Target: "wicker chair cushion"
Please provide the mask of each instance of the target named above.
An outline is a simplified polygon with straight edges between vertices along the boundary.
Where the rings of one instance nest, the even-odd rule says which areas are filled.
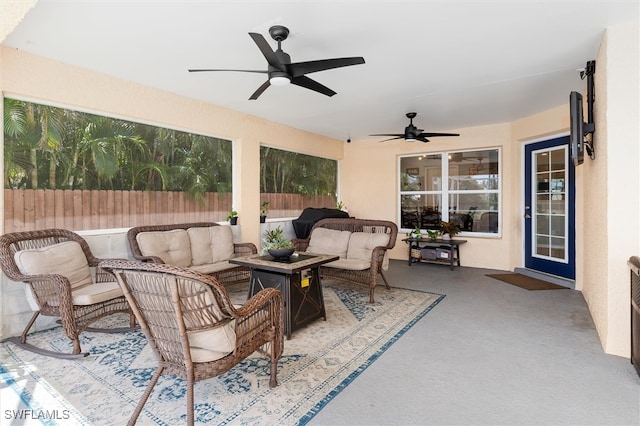
[[[81,247],[76,241],[68,241],[36,249],[27,249],[16,252],[14,256],[15,262],[22,274],[27,275],[50,274],[57,274],[62,275],[68,278],[72,289],[82,287],[92,283],[91,273],[87,260]]]
[[[328,267],[347,270],[358,271],[368,270],[371,266],[371,260],[355,259],[346,259],[342,258],[335,261],[323,265],[323,267]]]
[[[228,260],[233,257],[235,248],[234,249],[233,236],[231,226],[221,225],[222,226],[201,227],[189,228],[187,231],[191,245],[192,265],[203,265],[215,263]]]
[[[103,302],[123,296],[123,291],[115,280],[114,282],[105,282],[93,284],[79,288],[73,291],[72,290],[73,305],[90,305]]]
[[[194,266],[193,265],[188,268],[191,270],[196,271],[203,274],[211,274],[223,271],[230,269],[237,269],[239,266],[232,264],[227,261],[222,261],[216,263],[206,264]]]
[[[189,334],[189,338],[190,352],[193,362],[210,362],[221,358],[234,351],[236,346],[235,319],[223,326],[214,329],[203,331],[193,332]]]
[[[349,240],[347,255],[347,259],[352,259],[371,260],[372,252],[375,247],[381,246],[386,247],[389,241],[389,235],[382,233],[358,232],[353,232]],[[382,268],[387,271],[388,268],[388,257],[386,253],[383,259]]]
[[[306,251],[313,253],[338,255],[342,258],[346,258],[351,231],[343,231],[324,228],[315,228],[311,234],[308,246]]]
[[[116,281],[97,284],[93,283],[87,260],[79,244],[73,240],[37,249],[28,249],[16,252],[14,258],[19,269],[24,275],[57,274],[67,277],[70,283],[74,305],[89,305],[106,301],[122,296],[123,293]],[[25,292],[28,304],[32,310],[37,311],[39,307],[32,292],[31,287],[27,285]],[[50,299],[49,304],[57,307],[57,302]]]
[[[176,230],[142,232],[136,235],[136,239],[140,248],[141,253],[145,256],[158,256],[164,263],[182,267],[187,267],[191,265],[192,256],[189,236],[185,229],[174,229]]]

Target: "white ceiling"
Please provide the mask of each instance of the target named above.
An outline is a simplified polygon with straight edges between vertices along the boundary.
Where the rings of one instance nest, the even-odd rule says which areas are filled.
[[[570,91],[586,89],[576,70],[595,58],[606,27],[640,19],[638,1],[330,1],[150,1],[82,1],[40,0],[5,41],[3,45],[193,98],[338,139],[362,139],[373,133],[401,133],[408,122],[405,112],[417,111],[416,126],[434,132],[509,121],[567,103]],[[297,86],[271,87],[256,101],[247,100],[266,79],[264,74],[234,73],[187,73],[188,68],[266,69],[266,61],[247,32],[259,32],[276,48],[267,31],[274,24],[287,26],[292,33],[282,46],[294,62],[363,55],[366,64],[314,73],[310,77],[338,92],[331,98]]]

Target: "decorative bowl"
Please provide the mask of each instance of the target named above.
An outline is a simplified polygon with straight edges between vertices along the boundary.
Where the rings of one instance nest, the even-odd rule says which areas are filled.
[[[287,248],[289,249],[283,248],[285,249],[268,249],[268,253],[273,257],[277,259],[284,259],[288,258],[294,253],[295,249],[293,248]]]

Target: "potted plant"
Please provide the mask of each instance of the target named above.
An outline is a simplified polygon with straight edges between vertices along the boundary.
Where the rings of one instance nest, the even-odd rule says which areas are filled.
[[[263,234],[262,254],[268,253],[272,256],[277,259],[289,258],[294,251],[294,247],[292,242],[284,236],[284,232],[280,226],[272,230],[266,230]]]
[[[410,232],[410,238],[419,239],[422,237],[422,232],[421,228],[417,227]]]
[[[261,205],[260,212],[260,223],[265,223],[268,212],[268,209],[269,201],[263,201]]]
[[[237,225],[238,217],[238,212],[232,209],[233,210],[230,210],[228,215],[227,217],[227,221],[229,221],[231,225]]]
[[[338,201],[336,205],[336,209],[342,211],[347,212],[347,208],[345,204],[341,201]]]
[[[427,234],[430,240],[434,241],[437,240],[440,234],[440,231],[438,230],[427,230]]]
[[[449,222],[442,221],[440,225],[440,230],[443,235],[443,238],[447,239],[451,239],[452,238],[460,232],[460,229],[456,223],[452,221],[447,221]]]

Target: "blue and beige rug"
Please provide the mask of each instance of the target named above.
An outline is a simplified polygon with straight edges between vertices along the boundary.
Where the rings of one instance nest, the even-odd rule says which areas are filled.
[[[279,363],[277,388],[268,388],[269,372],[267,359],[255,354],[224,375],[195,383],[195,416],[197,424],[286,425],[304,425],[410,328],[440,302],[445,296],[394,288],[390,291],[381,288],[376,291],[376,304],[368,304],[368,291],[327,281],[323,286],[328,321],[319,320],[293,333],[291,340],[285,340],[285,349]],[[78,361],[59,360],[25,351],[10,343],[0,343],[0,398],[3,402],[1,424],[46,424],[121,425],[126,423],[156,369],[156,361],[142,333],[106,334],[86,332],[82,338],[82,348],[91,352],[90,356]],[[185,424],[185,387],[182,379],[165,376],[158,382],[139,419],[137,424],[164,425]],[[69,351],[69,344],[60,327],[34,334],[31,343],[58,350]],[[233,297],[237,301],[245,296],[245,289],[237,288]],[[113,317],[106,321],[126,323],[126,317]]]

